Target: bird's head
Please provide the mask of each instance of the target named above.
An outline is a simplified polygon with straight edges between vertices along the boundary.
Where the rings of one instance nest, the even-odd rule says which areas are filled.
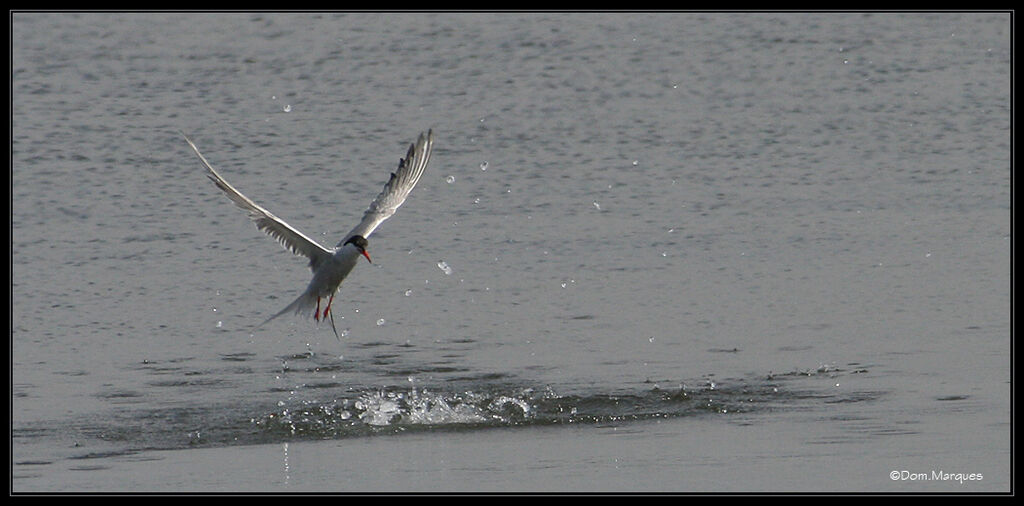
[[[372,261],[366,250],[368,243],[367,239],[359,235],[354,235],[345,242],[343,246],[345,245],[352,244],[371,264]]]

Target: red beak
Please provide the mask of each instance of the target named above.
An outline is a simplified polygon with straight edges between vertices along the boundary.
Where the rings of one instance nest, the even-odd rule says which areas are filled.
[[[371,263],[372,263],[372,261],[369,256],[365,249],[361,250],[362,255]]]

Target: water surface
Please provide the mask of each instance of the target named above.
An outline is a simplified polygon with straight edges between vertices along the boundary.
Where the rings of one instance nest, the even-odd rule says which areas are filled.
[[[1010,490],[1010,16],[997,13],[886,14],[242,13],[14,13],[12,19],[12,314],[11,318],[12,492],[157,491],[571,491],[740,492],[781,491],[1004,492]],[[342,338],[308,320],[281,318],[254,332],[253,327],[291,301],[310,279],[305,264],[258,231],[208,180],[178,131],[186,131],[215,167],[241,191],[322,243],[331,245],[355,223],[417,134],[433,127],[436,147],[426,174],[403,208],[370,238],[374,264],[358,266],[333,304]]]

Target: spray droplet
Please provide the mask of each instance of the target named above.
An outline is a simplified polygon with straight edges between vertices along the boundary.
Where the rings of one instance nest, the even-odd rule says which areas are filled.
[[[450,184],[454,183],[455,179],[456,178],[452,175],[450,175],[446,177],[446,181],[449,185]]]
[[[438,261],[437,265],[446,275],[450,275],[453,271],[451,267],[444,261]]]
[[[376,323],[378,325],[376,326],[381,326],[385,324],[385,319],[381,318],[382,319],[378,319]]]
[[[487,161],[483,161],[480,165],[480,169],[483,171],[486,171],[489,165]]]
[[[283,106],[283,111],[287,113],[291,111],[292,109],[291,105],[290,104]]]

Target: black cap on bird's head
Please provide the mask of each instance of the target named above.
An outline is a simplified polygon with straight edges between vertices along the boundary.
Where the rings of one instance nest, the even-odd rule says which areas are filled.
[[[346,240],[343,246],[346,245],[351,244],[356,247],[363,256],[372,264],[372,261],[366,250],[368,243],[367,239],[359,235],[355,235]]]

